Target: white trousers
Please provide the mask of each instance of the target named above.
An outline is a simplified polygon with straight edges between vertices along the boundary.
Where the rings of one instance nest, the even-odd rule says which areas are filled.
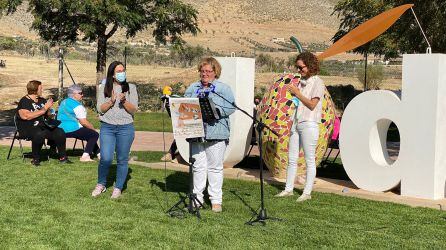
[[[293,190],[295,178],[297,170],[297,166],[299,155],[300,148],[303,148],[306,165],[306,180],[304,189],[303,193],[309,195],[310,195],[312,190],[316,174],[315,153],[318,141],[319,135],[319,126],[317,122],[303,122],[299,123],[293,123],[291,130],[291,135],[290,137],[288,151],[289,149],[288,157],[287,178],[286,182],[285,191],[289,192]]]
[[[195,160],[193,171],[193,175],[194,187],[193,191],[197,196],[198,200],[203,203],[203,191],[205,191],[207,179],[209,180],[208,193],[212,204],[222,204],[223,168],[223,160],[227,144],[226,141],[219,141],[217,142],[193,143],[192,146],[192,156]]]

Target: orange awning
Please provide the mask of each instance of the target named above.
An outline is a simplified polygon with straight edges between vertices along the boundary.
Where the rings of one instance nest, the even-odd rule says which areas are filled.
[[[401,15],[405,13],[408,9],[414,6],[413,4],[406,4],[401,6],[391,9],[380,14],[376,16],[355,28],[345,35],[326,50],[321,54],[317,57],[321,60],[332,56],[341,53],[354,49],[374,39],[383,33],[398,20]]]

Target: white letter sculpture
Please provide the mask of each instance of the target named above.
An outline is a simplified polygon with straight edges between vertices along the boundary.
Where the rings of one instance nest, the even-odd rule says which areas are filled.
[[[254,107],[254,88],[255,66],[255,60],[251,58],[231,57],[215,57],[222,66],[222,73],[219,79],[230,86],[234,96],[237,106],[246,111],[248,114],[253,115]],[[253,122],[252,120],[240,111],[237,111],[230,116],[230,135],[229,144],[226,149],[224,161],[224,166],[234,166],[244,158],[249,148],[251,140],[251,129]],[[188,143],[184,140],[177,140],[179,151],[183,159],[189,159],[189,152]]]
[[[340,138],[340,149],[342,153],[342,161],[347,174],[357,187],[370,191],[388,191],[401,183],[401,195],[412,197],[430,199],[445,199],[446,163],[446,54],[421,54],[417,55],[404,55],[403,62],[402,95],[400,100],[392,91],[368,91],[355,97],[346,108],[341,125]],[[398,126],[400,137],[400,148],[398,159],[392,163],[387,153],[386,146],[386,137],[389,125],[392,121]]]

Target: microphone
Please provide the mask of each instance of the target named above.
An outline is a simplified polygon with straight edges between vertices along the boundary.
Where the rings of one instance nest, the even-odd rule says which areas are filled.
[[[170,96],[172,93],[172,87],[169,86],[165,86],[163,89],[163,95]]]
[[[291,99],[291,100],[295,106],[296,107],[298,107],[300,102],[300,101],[297,97],[293,95]],[[287,78],[285,81],[285,84],[290,84],[291,80],[292,82],[291,78]],[[296,76],[296,77],[300,79],[300,75]]]
[[[165,86],[162,91],[163,95],[162,94],[161,98],[163,101],[169,98],[170,96],[171,94],[172,96],[172,88],[169,86]]]
[[[162,108],[163,112],[165,108],[166,109],[168,113],[169,117],[171,115],[170,113],[169,98],[172,94],[172,88],[169,86],[165,86],[162,91],[163,95],[161,97],[162,102],[163,102]]]

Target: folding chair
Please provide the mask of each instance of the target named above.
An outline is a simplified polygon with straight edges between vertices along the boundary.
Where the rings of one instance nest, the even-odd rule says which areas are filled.
[[[29,141],[31,141],[30,138],[25,138],[27,137],[20,136],[20,134],[17,127],[17,112],[14,116],[14,122],[15,130],[13,139],[8,153],[7,160],[9,160],[12,149],[14,145],[15,140],[18,140],[20,147],[20,149],[22,156],[23,161],[25,161],[25,154],[23,151],[23,149],[22,140]],[[44,143],[44,147],[46,148],[46,143]],[[49,154],[48,156],[48,161],[49,159]]]
[[[78,139],[76,138],[75,137],[75,142],[74,143],[72,151],[73,150],[74,153],[75,149]],[[85,150],[84,141],[79,139],[81,141],[82,146],[82,150]]]
[[[331,136],[330,142],[327,149],[328,153],[325,158],[321,163],[321,165],[326,164],[328,161],[328,159],[334,149],[337,149],[338,151],[335,156],[331,163],[334,163],[339,155],[340,154],[339,145],[339,139],[340,123],[341,119],[340,117],[336,117],[335,120],[332,137]]]

